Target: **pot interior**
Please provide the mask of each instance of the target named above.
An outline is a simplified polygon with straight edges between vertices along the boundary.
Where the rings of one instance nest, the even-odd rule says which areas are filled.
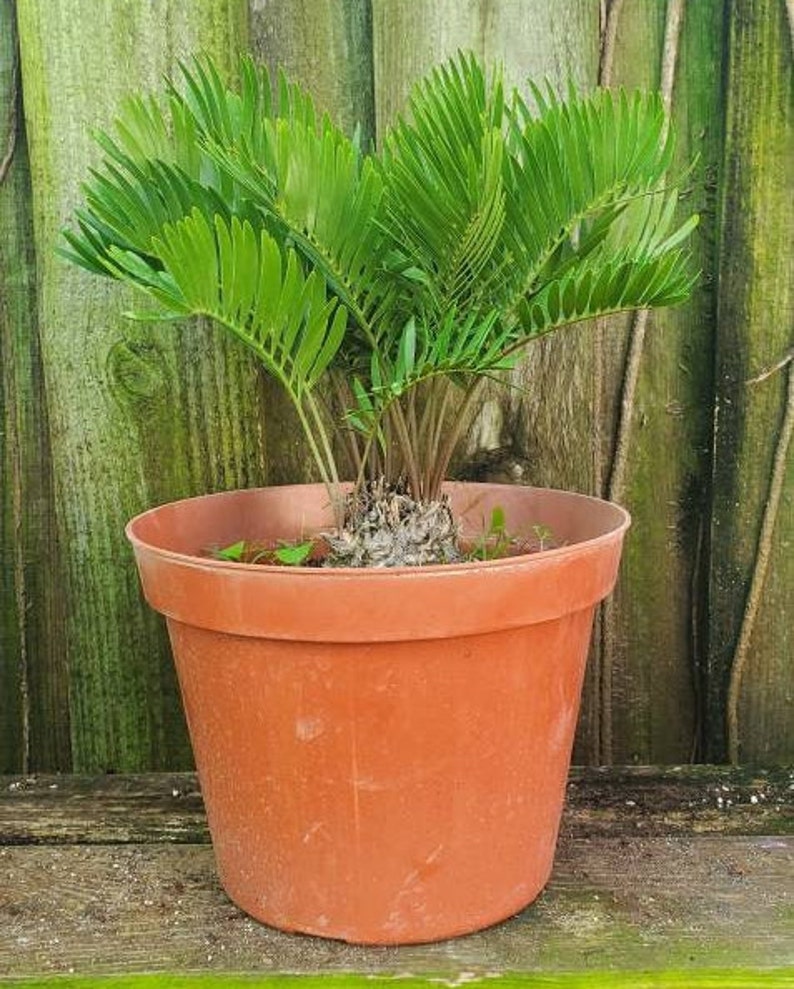
[[[206,557],[212,550],[242,540],[272,545],[316,536],[333,528],[332,512],[326,489],[321,485],[295,485],[232,491],[189,499],[161,506],[139,516],[131,522],[128,531],[131,538],[156,550],[194,557]],[[464,543],[472,543],[488,532],[492,511],[497,507],[503,512],[507,534],[533,545],[540,530],[548,530],[553,547],[566,547],[608,536],[629,526],[629,515],[619,506],[595,498],[568,492],[522,486],[449,482],[445,487],[461,525],[461,536]]]

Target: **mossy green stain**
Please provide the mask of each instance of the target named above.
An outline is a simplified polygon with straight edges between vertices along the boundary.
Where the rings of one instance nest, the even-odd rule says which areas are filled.
[[[28,980],[9,980],[7,985],[21,989],[190,989],[360,989],[436,989],[440,986],[469,986],[473,989],[623,989],[747,989],[791,989],[794,985],[794,969],[667,969],[654,971],[601,971],[570,973],[489,973],[482,977],[468,971],[459,975],[440,974],[436,976],[419,977],[403,974],[384,976],[346,974],[325,974],[306,976],[219,974],[182,975],[169,973],[123,976],[86,977],[70,976]]]
[[[0,695],[3,699],[0,733],[0,766],[28,771],[39,768],[64,769],[70,766],[67,684],[57,598],[59,583],[58,556],[53,525],[48,436],[35,298],[36,279],[29,166],[15,52],[14,4],[0,4],[0,158],[10,155],[0,189],[0,485]],[[16,119],[11,103],[16,99]]]
[[[703,532],[707,530],[712,411],[715,286],[708,273],[714,269],[716,236],[715,177],[722,151],[720,62],[722,57],[724,4],[719,0],[685,4],[677,49],[671,111],[676,135],[676,168],[682,172],[696,155],[700,157],[693,172],[681,181],[685,209],[696,209],[702,218],[693,238],[693,270],[705,271],[687,305],[654,312],[648,321],[631,425],[625,500],[634,522],[626,540],[620,580],[614,602],[618,646],[612,661],[614,762],[666,763],[690,760],[697,748],[699,689],[697,670],[703,658],[701,616],[708,613],[703,575]],[[622,5],[613,81],[617,84],[654,88],[660,85],[667,4],[645,2]],[[606,384],[608,395],[621,396],[624,356],[611,367]],[[611,348],[622,330],[615,324],[605,337]]]
[[[189,751],[162,623],[143,603],[123,527],[129,517],[154,502],[221,487],[243,486],[263,479],[261,407],[253,363],[225,338],[208,343],[205,327],[132,327],[120,314],[132,301],[114,285],[71,270],[53,253],[60,227],[80,197],[79,178],[100,155],[87,134],[92,125],[107,127],[125,93],[138,86],[158,88],[162,72],[175,69],[176,59],[204,48],[227,72],[247,45],[247,4],[241,0],[154,5],[127,2],[111,5],[69,0],[47,7],[21,0],[18,7],[27,118],[29,125],[43,357],[48,384],[59,540],[66,569],[63,586],[68,634],[73,769],[86,771],[156,769],[189,766]],[[93,25],[91,56],[81,55],[87,22]]]
[[[774,0],[740,1],[730,5],[726,100],[726,144],[721,182],[722,192],[716,371],[716,423],[711,534],[709,692],[706,714],[709,745],[705,756],[715,761],[723,757],[725,700],[732,662],[751,578],[785,397],[785,372],[754,384],[750,381],[781,359],[794,342],[791,320],[793,298],[790,235],[794,219],[794,107],[792,103],[792,61],[785,5]],[[742,706],[742,754],[747,759],[778,759],[792,744],[791,717],[779,679],[788,676],[780,658],[785,655],[788,620],[771,595],[759,616],[753,648],[753,667],[744,683],[755,717],[751,725],[747,719],[750,709]],[[794,573],[791,554],[783,549],[794,537],[791,498],[784,496],[778,520],[771,572],[779,587],[791,586]]]

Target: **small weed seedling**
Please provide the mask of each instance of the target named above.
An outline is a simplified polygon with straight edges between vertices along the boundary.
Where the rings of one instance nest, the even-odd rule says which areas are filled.
[[[266,547],[252,542],[240,541],[225,547],[213,550],[211,555],[217,559],[235,562],[254,564],[277,564],[287,566],[298,566],[308,562],[315,548],[315,541],[311,539],[299,542],[289,542],[283,541],[276,547]]]

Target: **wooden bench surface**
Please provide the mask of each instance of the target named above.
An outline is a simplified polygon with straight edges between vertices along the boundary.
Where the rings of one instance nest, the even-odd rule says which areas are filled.
[[[456,983],[494,974],[523,973],[536,985],[595,985],[605,972],[614,974],[597,985],[794,985],[794,772],[698,767],[579,770],[572,775],[554,875],[542,897],[515,918],[483,932],[437,944],[396,948],[366,948],[278,932],[249,919],[228,900],[217,882],[200,793],[194,774],[156,774],[141,776],[0,778],[0,978],[76,974],[225,972],[269,974],[347,973],[431,976]],[[649,982],[618,979],[620,971],[657,973]]]

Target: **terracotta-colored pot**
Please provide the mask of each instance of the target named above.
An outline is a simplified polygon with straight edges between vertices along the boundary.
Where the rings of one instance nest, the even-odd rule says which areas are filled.
[[[483,533],[494,505],[503,507],[509,532],[530,534],[534,525],[549,526],[560,548],[507,559],[414,569],[345,570],[249,565],[208,559],[205,550],[239,541],[293,539],[331,526],[327,495],[320,485],[234,491],[168,504],[138,516],[128,526],[148,602],[166,615],[221,880],[231,898],[252,916],[276,927],[363,943],[429,942],[479,929],[514,914],[539,895],[551,872],[594,609],[613,587],[629,515],[618,506],[572,493],[503,485],[449,484],[447,489],[467,533]]]

